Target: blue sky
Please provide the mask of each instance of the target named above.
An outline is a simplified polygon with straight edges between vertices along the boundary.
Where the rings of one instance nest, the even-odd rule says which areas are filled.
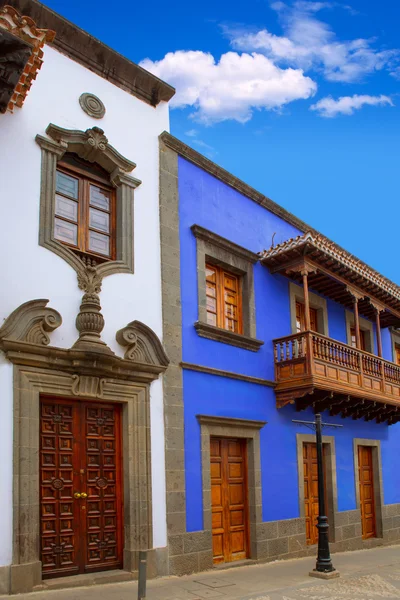
[[[135,3],[123,0],[110,4],[104,0],[97,0],[96,6],[79,0],[46,0],[46,4],[124,55],[151,70],[177,88],[177,94],[171,104],[171,133],[178,137],[280,204],[400,285],[398,262],[400,133],[400,42],[398,35],[400,4],[399,0],[285,1],[248,0],[245,4],[236,0],[203,0],[199,5],[182,1]]]

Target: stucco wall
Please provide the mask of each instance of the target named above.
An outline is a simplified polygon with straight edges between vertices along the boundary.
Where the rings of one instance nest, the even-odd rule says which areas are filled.
[[[75,271],[58,256],[38,245],[39,203],[41,152],[35,141],[36,134],[44,135],[49,122],[65,128],[83,130],[96,126],[101,127],[112,145],[122,154],[138,165],[132,174],[143,181],[135,193],[134,219],[135,253],[135,271],[134,275],[116,274],[105,278],[100,296],[105,323],[102,338],[121,357],[124,350],[116,343],[115,332],[136,318],[150,327],[162,338],[158,184],[158,135],[169,128],[168,106],[162,102],[156,109],[116,87],[53,49],[46,47],[43,66],[22,108],[1,116],[0,143],[3,151],[0,166],[2,189],[0,208],[2,231],[0,242],[2,261],[2,282],[0,294],[0,324],[19,304],[35,298],[49,298],[49,305],[61,313],[64,323],[51,336],[52,345],[70,347],[78,337],[75,322],[82,294],[78,287]],[[2,540],[0,547],[0,567],[11,561],[11,496],[12,424],[12,368],[1,359],[0,374],[2,410],[0,444],[1,463],[0,468],[0,529]],[[152,449],[153,457],[153,513],[154,547],[166,545],[164,450],[162,384],[158,381],[151,386]],[[106,106],[106,116],[101,120],[92,119],[81,109],[78,100],[82,92],[91,92],[98,96]]]
[[[270,246],[273,233],[275,245],[300,233],[295,228],[183,158],[178,158],[180,238],[183,361],[265,379],[274,380],[272,339],[291,334],[289,291],[289,281],[280,275],[271,275],[267,269],[259,264],[254,267],[256,318],[256,336],[265,343],[257,353],[199,337],[193,325],[198,318],[196,258],[196,240],[189,227],[197,224],[254,252]],[[296,433],[308,433],[291,422],[293,418],[312,419],[312,411],[297,413],[291,405],[277,411],[273,389],[265,386],[203,373],[184,370],[183,383],[185,426],[186,509],[188,531],[197,531],[203,529],[200,428],[195,415],[200,414],[268,421],[267,425],[260,431],[262,499],[262,516],[264,521],[277,521],[300,517],[298,485]],[[400,451],[399,425],[390,427],[360,420],[333,418],[324,412],[323,420],[344,425],[340,430],[327,430],[327,435],[335,435],[338,497],[338,511],[356,510],[356,501],[353,438],[381,440],[384,504],[400,503],[400,479],[395,476],[392,457]],[[344,307],[327,299],[329,336],[346,343],[346,324]],[[385,329],[382,333],[384,358],[393,360],[389,332]]]

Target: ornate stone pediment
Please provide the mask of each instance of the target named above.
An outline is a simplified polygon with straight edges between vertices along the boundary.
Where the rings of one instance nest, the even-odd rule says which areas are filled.
[[[25,342],[45,346],[50,343],[49,334],[62,324],[62,320],[61,316],[56,310],[46,307],[49,301],[45,299],[39,299],[26,302],[13,311],[5,321],[3,325],[0,329],[0,347],[3,347],[3,341],[5,340]]]
[[[101,340],[100,335],[104,325],[104,320],[101,314],[98,295],[94,292],[85,292],[76,324],[80,336],[71,349],[49,346],[50,340],[49,334],[62,324],[61,315],[54,309],[47,307],[48,300],[39,299],[26,302],[12,312],[0,329],[0,348],[11,362],[15,364],[67,372],[74,375],[73,395],[102,397],[104,386],[111,380],[120,380],[141,383],[149,383],[157,378],[167,368],[169,361],[158,337],[149,327],[138,321],[133,321],[126,327],[118,331],[116,335],[117,341],[123,346],[127,346],[124,359],[115,355],[109,347]],[[94,280],[89,285],[96,285]]]
[[[108,139],[101,128],[95,126],[85,131],[75,130],[69,130],[50,123],[45,131],[47,135],[59,145],[60,155],[67,151],[77,154],[81,158],[90,162],[94,162],[104,168],[108,173],[117,175],[121,173],[127,173],[131,171],[136,167],[135,163],[122,156],[114,147],[109,144]],[[36,139],[39,145],[49,140],[38,135]],[[138,186],[140,182],[136,180]]]
[[[125,359],[136,362],[157,365],[168,366],[169,362],[161,343],[159,339],[153,331],[147,326],[139,321],[133,321],[124,328],[118,331],[116,335],[116,339],[121,346],[126,346]]]

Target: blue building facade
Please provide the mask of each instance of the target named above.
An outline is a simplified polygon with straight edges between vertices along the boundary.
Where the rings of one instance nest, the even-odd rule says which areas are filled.
[[[304,391],[288,391],[282,390],[283,403],[278,399],[278,368],[291,369],[302,368],[299,332],[307,328],[299,313],[306,302],[301,276],[290,272],[293,255],[273,269],[270,255],[263,249],[273,247],[280,261],[286,258],[288,240],[301,240],[311,228],[168,134],[161,138],[161,226],[165,344],[175,373],[165,374],[165,404],[168,526],[171,572],[181,573],[204,569],[216,563],[242,559],[271,560],[315,554],[315,482],[313,478],[313,439],[310,432],[294,423],[293,419],[313,420],[315,412],[321,410],[324,422],[342,425],[339,429],[327,429],[324,436],[326,489],[332,551],[379,545],[400,539],[400,479],[393,463],[400,450],[399,426],[396,415],[397,375],[397,313],[379,305],[382,327],[378,333],[376,319],[370,318],[362,285],[340,279],[338,285],[351,284],[350,292],[360,296],[359,334],[356,340],[354,310],[349,305],[349,296],[342,303],[314,289],[310,278],[308,312],[315,315],[313,327],[321,335],[310,339],[316,356],[318,342],[329,346],[337,380],[330,389],[331,366],[328,377],[322,377],[323,359],[311,367],[319,383]],[[236,333],[214,325],[207,314],[214,304],[207,279],[206,263],[240,280],[242,330]],[[375,390],[373,376],[355,380],[355,364],[381,353],[381,369],[393,368],[389,401],[386,387]],[[361,389],[349,393],[350,385],[371,385],[364,398]],[[232,456],[222,454],[223,439],[232,444]],[[347,261],[356,260],[345,252],[340,260]],[[366,488],[362,481],[364,475],[371,480]],[[275,358],[273,339],[286,338],[275,346]],[[326,273],[319,256],[321,274]]]

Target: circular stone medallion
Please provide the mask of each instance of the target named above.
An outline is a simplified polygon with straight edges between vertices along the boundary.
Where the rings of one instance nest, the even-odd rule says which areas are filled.
[[[103,118],[105,114],[106,110],[104,105],[102,101],[98,97],[93,94],[89,93],[83,93],[79,98],[79,102],[82,109],[85,113],[94,118],[99,119]]]

